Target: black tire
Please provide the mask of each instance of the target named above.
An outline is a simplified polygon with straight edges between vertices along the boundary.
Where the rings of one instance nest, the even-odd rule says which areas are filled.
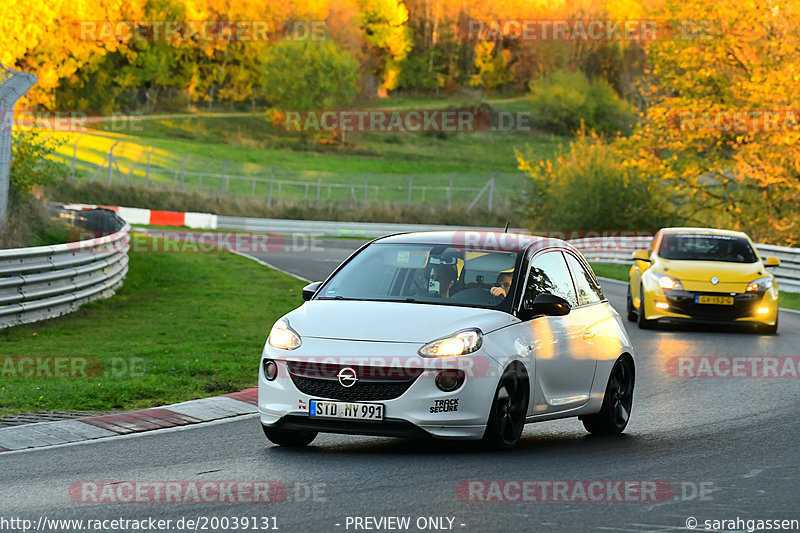
[[[504,372],[498,384],[492,403],[489,417],[483,439],[484,445],[492,449],[510,449],[516,446],[523,432],[527,413],[529,398],[529,386],[527,373],[521,363],[515,361]]]
[[[302,447],[311,443],[317,437],[317,432],[309,431],[291,431],[269,428],[262,425],[263,432],[269,441],[276,445],[290,447]]]
[[[633,305],[632,295],[631,290],[630,283],[627,290],[627,299],[626,303],[627,311],[627,320],[631,322],[637,321],[637,314],[636,310]]]
[[[655,329],[657,322],[656,320],[650,320],[645,318],[645,294],[642,286],[640,284],[640,303],[639,307],[637,311],[637,324],[640,329]]]
[[[610,374],[601,410],[597,414],[580,417],[585,429],[592,434],[618,434],[623,432],[628,423],[632,406],[635,376],[634,369],[630,359],[621,356],[616,362]]]

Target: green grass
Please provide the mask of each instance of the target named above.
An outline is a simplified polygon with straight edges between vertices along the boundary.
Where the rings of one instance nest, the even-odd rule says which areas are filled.
[[[598,276],[624,281],[628,281],[629,277],[630,265],[622,264],[591,263],[591,266],[594,272]]]
[[[797,310],[800,310],[800,293],[796,293],[780,292],[779,303],[780,307]]]
[[[628,282],[629,278],[630,265],[618,264],[612,264],[592,263],[591,266],[597,276],[609,278]],[[800,294],[796,293],[790,293],[781,291],[779,298],[779,306],[788,309],[800,310]]]
[[[142,408],[235,391],[256,385],[259,357],[269,329],[275,320],[301,303],[302,282],[262,266],[251,260],[228,253],[132,253],[130,257],[130,269],[123,287],[110,299],[87,304],[74,313],[49,321],[0,330],[0,356],[65,356],[98,358],[103,361],[105,371],[100,377],[80,379],[60,378],[3,378],[0,384],[0,414],[54,410],[105,410]],[[134,361],[145,369],[144,375],[113,375],[112,369],[123,370]]]
[[[184,165],[187,172],[221,174],[224,166],[226,174],[268,179],[275,167],[275,179],[304,183],[300,185],[284,184],[280,192],[282,199],[294,200],[316,199],[316,184],[321,175],[323,183],[347,184],[346,188],[321,188],[322,200],[362,199],[365,174],[370,173],[369,184],[383,189],[368,191],[370,201],[406,201],[409,176],[416,174],[415,185],[447,187],[452,173],[457,173],[454,186],[480,188],[495,171],[496,185],[505,197],[517,193],[526,177],[518,170],[514,150],[529,147],[542,159],[550,159],[564,139],[527,132],[425,133],[362,133],[349,135],[343,144],[330,144],[276,129],[261,112],[247,113],[188,114],[167,118],[144,118],[133,123],[133,127],[124,129],[91,132],[82,136],[59,134],[66,142],[59,150],[59,156],[71,164],[74,144],[78,139],[77,162],[78,177],[88,179],[102,162],[114,142],[119,141],[114,153],[127,182],[143,182],[148,151],[151,147],[151,179],[157,183],[170,185],[175,183],[177,174]],[[374,107],[400,109],[464,107],[454,98],[435,99],[404,97],[382,101]],[[228,182],[228,193],[267,197],[270,183],[244,181],[235,179]],[[219,191],[222,185],[220,178],[184,175],[184,186]],[[518,111],[525,108],[525,99],[489,100],[495,110]],[[415,190],[411,202],[443,203],[444,192]],[[476,193],[472,191],[455,191],[453,201],[470,202]],[[104,182],[107,176],[103,170],[95,178]]]

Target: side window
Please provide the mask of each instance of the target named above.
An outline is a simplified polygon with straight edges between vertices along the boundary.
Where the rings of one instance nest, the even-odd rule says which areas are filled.
[[[577,299],[567,266],[561,252],[546,252],[535,257],[532,262],[530,272],[525,287],[525,300],[532,300],[539,294],[547,292],[562,297],[573,307],[577,305]]]
[[[575,256],[569,253],[565,253],[566,258],[575,283],[579,305],[585,305],[599,302],[603,300],[603,295],[600,287],[596,284],[593,276],[581,263]]]

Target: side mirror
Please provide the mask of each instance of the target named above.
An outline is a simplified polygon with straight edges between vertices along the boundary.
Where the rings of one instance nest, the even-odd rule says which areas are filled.
[[[779,266],[780,262],[781,261],[777,258],[772,256],[768,256],[770,257],[767,257],[764,263],[765,267],[775,267]]]
[[[631,259],[635,261],[642,261],[646,262],[651,263],[651,260],[646,250],[640,250],[632,253]]]
[[[528,320],[536,316],[544,315],[547,316],[563,316],[569,314],[571,308],[569,302],[562,298],[550,293],[543,293],[536,296],[533,301],[523,301],[522,309],[520,310],[521,320]]]
[[[302,289],[302,297],[305,302],[311,300],[314,295],[323,283],[322,281],[318,281],[307,285]]]

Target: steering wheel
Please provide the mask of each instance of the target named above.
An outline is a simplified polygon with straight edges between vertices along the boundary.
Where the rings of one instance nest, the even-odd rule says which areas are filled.
[[[491,294],[490,288],[470,288],[459,291],[450,297],[451,301],[463,303],[472,303],[482,305],[489,305],[493,306],[502,301],[504,297],[498,297]]]

